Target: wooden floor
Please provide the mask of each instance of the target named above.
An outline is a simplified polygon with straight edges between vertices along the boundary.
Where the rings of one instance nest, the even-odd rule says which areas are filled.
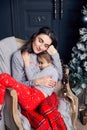
[[[78,118],[77,125],[77,130],[87,130],[87,123],[86,125],[82,125],[82,124],[79,120]]]

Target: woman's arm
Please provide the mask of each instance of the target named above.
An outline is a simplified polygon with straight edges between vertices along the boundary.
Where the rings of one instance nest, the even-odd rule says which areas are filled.
[[[55,87],[55,85],[56,85],[54,80],[51,78],[53,77],[47,76],[39,78],[38,78],[33,81],[33,85],[38,86],[53,87]]]
[[[36,76],[39,71],[40,71],[39,66],[37,62],[37,57],[34,55],[30,54],[27,52],[23,52],[22,55],[23,60],[24,64],[24,67],[25,73],[27,77],[27,78],[29,81],[37,78],[37,76]]]
[[[62,66],[59,54],[57,50],[55,49],[53,45],[52,45],[48,48],[47,52],[51,55],[53,59],[53,63],[57,69],[58,73],[59,76],[58,76],[61,81],[63,75]]]
[[[14,54],[12,58],[12,75],[18,82],[28,85],[30,85],[30,83],[27,79],[26,74],[25,76],[24,65],[23,61],[20,50],[19,50],[15,53]]]
[[[42,80],[41,82],[43,87],[44,86],[44,84],[46,84],[46,86],[49,85],[48,87],[50,86],[51,87],[55,86],[58,80],[59,80],[58,73],[57,73],[57,70],[52,66],[47,67],[40,71],[40,72],[37,73],[33,76],[33,79],[36,81],[37,81],[35,85],[35,86],[38,85],[38,81],[34,79],[40,79],[41,80],[42,77]],[[50,82],[47,82],[49,78]],[[53,79],[54,81],[51,81]],[[46,82],[46,83],[43,83]],[[41,87],[41,84],[40,84]],[[43,81],[45,81],[43,82]],[[43,78],[44,77],[44,78]],[[40,81],[39,81],[40,82]],[[55,81],[55,82],[54,81]]]

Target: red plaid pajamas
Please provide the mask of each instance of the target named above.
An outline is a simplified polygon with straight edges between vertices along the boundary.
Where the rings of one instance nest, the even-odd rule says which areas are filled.
[[[20,105],[22,109],[22,113],[27,117],[32,127],[36,130],[66,130],[66,126],[63,120],[63,119],[57,109],[58,107],[58,99],[56,95],[54,93],[50,96],[46,98],[44,96],[40,91],[35,88],[30,88],[30,87],[23,84],[19,83],[10,76],[9,74],[3,73],[4,74],[0,74],[0,105],[2,105],[4,101],[4,97],[6,89],[10,87],[11,88],[15,89],[18,95],[18,100]]]
[[[3,73],[4,74],[0,74],[0,105],[2,105],[4,101],[5,90],[8,88],[12,88],[15,89],[18,95],[18,101],[20,105],[23,109],[27,111],[34,110],[42,101],[45,97],[44,96],[42,92],[35,88],[32,88],[23,84],[19,83],[10,76],[9,74]]]
[[[61,116],[61,115],[58,111],[58,102],[59,104],[58,100],[58,96],[54,93],[52,95],[44,99],[40,104],[37,109],[28,113],[26,111],[22,111],[22,115],[23,113],[28,119],[32,127],[36,130],[67,130],[66,126],[62,117]]]

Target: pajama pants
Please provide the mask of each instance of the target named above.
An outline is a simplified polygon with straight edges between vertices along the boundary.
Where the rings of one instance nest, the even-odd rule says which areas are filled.
[[[51,96],[49,96],[42,101],[37,109],[32,111],[29,113],[25,111],[22,111],[22,114],[26,116],[30,123],[32,127],[36,130],[67,130],[66,126],[62,117],[60,113],[59,111],[58,113],[58,105],[59,103],[58,96],[54,93],[53,92]]]
[[[35,109],[45,98],[44,94],[39,90],[35,88],[31,88],[31,87],[25,85],[18,82],[8,74],[7,73],[4,73],[0,74],[0,105],[2,105],[4,101],[5,92],[7,88],[12,88],[16,90],[18,97],[18,101],[22,109],[24,109],[26,111],[30,111]]]
[[[16,90],[18,97],[18,101],[22,109],[22,114],[26,116],[28,119],[32,127],[36,130],[66,130],[66,126],[63,120],[63,119],[57,109],[58,105],[57,107],[58,101],[55,95],[54,94],[46,98],[45,99],[44,94],[37,89],[35,88],[30,88],[30,87],[23,84],[19,83],[10,76],[9,74],[3,73],[4,74],[0,74],[0,105],[2,105],[4,101],[4,97],[6,89],[8,88],[12,88]],[[39,107],[39,108],[37,112],[38,105]]]

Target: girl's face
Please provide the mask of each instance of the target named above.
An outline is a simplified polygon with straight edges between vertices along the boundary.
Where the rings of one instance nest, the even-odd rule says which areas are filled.
[[[51,64],[51,62],[48,62],[45,58],[41,57],[38,57],[38,61],[40,69],[42,70]]]
[[[48,49],[52,42],[51,38],[47,35],[45,34],[41,34],[37,36],[34,40],[32,44],[33,50],[35,54],[37,54],[41,52],[46,51]]]

